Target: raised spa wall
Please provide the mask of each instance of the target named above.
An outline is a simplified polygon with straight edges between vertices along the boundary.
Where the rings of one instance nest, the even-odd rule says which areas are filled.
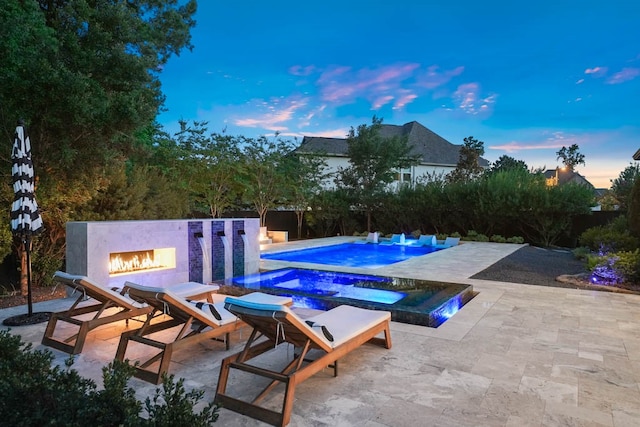
[[[122,287],[126,280],[148,286],[167,286],[178,283],[189,282],[205,283],[258,272],[260,255],[259,240],[259,219],[253,218],[232,219],[133,221],[77,222],[68,222],[66,226],[66,271],[71,274],[86,275],[94,281],[109,287]],[[175,266],[153,270],[113,274],[109,273],[110,254],[153,250],[166,249],[175,255]]]

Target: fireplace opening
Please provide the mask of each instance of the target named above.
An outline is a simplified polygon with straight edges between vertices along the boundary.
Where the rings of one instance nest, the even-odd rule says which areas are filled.
[[[175,248],[164,248],[160,249],[154,249],[114,253],[110,253],[109,266],[109,275],[127,274],[150,271],[176,268]]]

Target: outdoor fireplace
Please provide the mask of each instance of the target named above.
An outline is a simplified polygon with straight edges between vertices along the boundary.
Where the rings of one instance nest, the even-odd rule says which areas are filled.
[[[109,253],[109,275],[113,276],[121,274],[127,274],[175,268],[176,264],[175,248],[165,248],[161,249],[153,249],[136,251]]]
[[[66,273],[89,276],[95,282],[110,288],[116,287],[121,288],[128,281],[147,286],[166,287],[180,283],[193,282],[202,283],[259,272],[260,250],[258,243],[259,219],[255,218],[228,219],[197,219],[184,220],[68,222],[66,238]],[[246,235],[238,235],[238,230],[244,230]]]

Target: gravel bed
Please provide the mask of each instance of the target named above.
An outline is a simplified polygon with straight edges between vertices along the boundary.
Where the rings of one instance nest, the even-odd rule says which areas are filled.
[[[585,263],[576,259],[570,250],[564,249],[548,249],[531,246],[525,246],[473,276],[472,279],[477,279],[557,287],[578,288],[577,284],[557,281],[557,277],[563,275],[572,275],[587,273]]]

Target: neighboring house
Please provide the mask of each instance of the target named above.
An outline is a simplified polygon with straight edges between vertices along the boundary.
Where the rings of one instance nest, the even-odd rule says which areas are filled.
[[[398,171],[396,185],[407,183],[414,185],[419,177],[427,174],[433,176],[445,175],[454,170],[458,162],[461,145],[455,145],[430,130],[414,120],[403,125],[381,125],[380,135],[384,137],[407,136],[409,145],[413,147],[412,153],[419,155],[421,161],[418,165]],[[349,167],[347,138],[305,137],[301,144],[295,151],[300,154],[311,153],[323,155],[328,167],[326,172],[333,175],[325,183],[326,188],[334,188],[333,176],[339,169]],[[491,165],[486,159],[480,158],[480,166],[487,168]]]
[[[634,160],[639,161],[640,161],[640,149],[639,149],[634,153],[633,158]]]
[[[595,188],[585,177],[574,171],[566,168],[557,168],[555,169],[549,169],[544,172],[545,177],[549,186],[556,185],[562,185],[570,183],[574,183],[587,186],[595,191]]]

